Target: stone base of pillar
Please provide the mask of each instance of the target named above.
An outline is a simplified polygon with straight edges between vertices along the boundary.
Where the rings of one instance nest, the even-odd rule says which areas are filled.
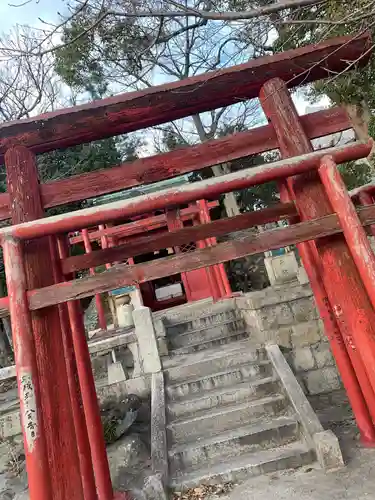
[[[298,271],[299,266],[294,252],[289,252],[282,255],[276,256],[266,257],[264,260],[265,265],[270,282],[271,286],[283,284],[290,281],[293,281],[297,279]]]

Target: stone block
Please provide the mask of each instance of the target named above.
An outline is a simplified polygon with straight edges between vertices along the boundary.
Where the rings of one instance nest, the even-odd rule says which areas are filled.
[[[309,283],[309,279],[306,272],[305,268],[302,266],[301,265],[298,269],[297,276],[298,282],[302,285],[310,284]]]
[[[168,477],[168,456],[166,430],[166,414],[165,389],[163,371],[152,375],[151,398],[151,463],[153,473],[160,477],[162,484],[166,484]]]
[[[312,350],[318,368],[322,368],[328,366],[335,366],[335,361],[330,348],[329,344],[325,342],[321,342],[313,347]]]
[[[304,322],[292,326],[292,332],[291,339],[293,347],[297,348],[311,345],[315,344],[319,342],[321,338],[321,334],[319,325],[318,321],[310,321]]]
[[[307,371],[313,369],[315,366],[315,360],[310,347],[304,347],[295,350],[293,354],[293,364],[295,371],[299,372],[300,371]]]
[[[160,475],[156,474],[148,477],[145,481],[144,488],[143,486],[142,492],[144,500],[168,500],[168,497]]]
[[[266,268],[268,277],[272,286],[296,280],[297,276],[298,268],[298,263],[294,252],[290,252],[283,255],[277,256],[267,257],[263,260]]]
[[[169,352],[168,347],[168,343],[166,338],[165,337],[161,337],[157,339],[158,347],[159,352],[160,356],[167,356]]]
[[[124,369],[121,362],[117,361],[108,365],[108,384],[111,384],[123,381],[127,379]]]
[[[314,370],[307,373],[303,376],[306,386],[308,393],[312,395],[317,394],[333,391],[341,388],[341,383],[337,371],[335,367],[325,367],[325,368]]]
[[[261,325],[261,330],[270,330],[279,328],[281,326],[292,325],[294,322],[294,318],[291,309],[287,303],[284,303],[265,307],[258,311],[260,319]]]
[[[294,316],[296,322],[301,322],[314,320],[319,318],[319,316],[315,306],[314,298],[302,298],[297,300],[290,302],[290,306]]]
[[[324,470],[328,472],[332,472],[340,469],[345,466],[340,447],[339,442],[337,438],[334,433],[330,430],[326,430],[314,434],[313,438],[315,445],[317,457],[318,462]]]
[[[142,307],[133,311],[133,315],[135,327],[135,331],[138,342],[140,358],[144,373],[155,373],[161,371],[161,365],[156,336],[153,321],[152,314],[149,308],[145,307]]]
[[[250,337],[252,341],[260,344],[273,343],[277,344],[283,348],[291,348],[291,334],[292,330],[291,327],[283,327],[276,330],[255,330],[251,332]]]
[[[259,311],[251,310],[243,310],[242,312],[243,318],[247,327],[247,329],[250,333],[264,330],[263,325],[262,319],[259,313]]]
[[[0,416],[0,439],[5,439],[22,433],[22,430],[19,410],[14,410],[16,411]]]
[[[241,297],[237,298],[236,301],[237,307],[242,310],[251,309],[259,309],[265,307],[283,303],[307,297],[312,297],[312,291],[309,285],[303,285],[303,286],[296,281],[286,284],[266,288],[266,289],[250,292]]]

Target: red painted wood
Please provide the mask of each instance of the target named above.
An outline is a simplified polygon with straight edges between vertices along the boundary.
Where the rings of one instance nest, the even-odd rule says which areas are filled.
[[[123,261],[127,258],[158,250],[201,240],[213,236],[221,236],[236,231],[242,230],[251,227],[291,217],[297,214],[294,203],[287,203],[277,205],[266,209],[247,213],[230,218],[222,219],[202,225],[185,228],[168,233],[154,234],[139,237],[121,246],[95,251],[88,254],[69,257],[62,262],[62,267],[65,274],[101,265],[107,262]]]
[[[107,291],[127,285],[137,284],[175,274],[181,272],[185,272],[242,257],[280,248],[304,241],[312,240],[343,232],[335,213],[319,219],[307,221],[287,227],[277,229],[219,244],[215,247],[208,248],[157,260],[132,266],[120,265],[112,268],[111,271],[64,283],[29,292],[29,303],[32,310],[63,302],[68,300],[82,298]],[[359,213],[362,223],[367,225],[375,222],[375,205],[361,209]],[[6,306],[7,301],[0,298],[0,305]]]
[[[220,295],[223,299],[226,296],[231,296],[231,290],[228,278],[226,273],[225,268],[223,263],[214,266],[215,271],[217,280],[220,290]],[[200,222],[206,224],[211,222],[210,213],[208,209],[208,204],[206,200],[198,200],[197,204],[200,209]],[[215,236],[208,239],[211,246],[214,246],[218,243]]]
[[[98,319],[99,325],[102,330],[107,330],[107,325],[104,308],[103,300],[101,294],[95,294],[95,299],[96,307],[98,315]],[[92,253],[92,248],[90,240],[88,236],[88,232],[87,228],[82,230],[82,235],[85,248],[86,254]],[[95,275],[95,271],[94,267],[90,267],[89,271],[91,275]]]
[[[270,78],[279,77],[286,81],[290,88],[326,77],[328,73],[336,73],[345,69],[350,61],[358,60],[358,66],[364,66],[370,57],[371,37],[369,33],[356,36],[342,37],[327,40],[317,45],[311,45],[252,60],[245,64],[142,90],[109,98],[15,122],[4,123],[0,127],[0,152],[4,153],[9,146],[17,143],[24,145],[39,153],[72,146],[172,121],[181,118],[236,103],[241,100],[257,97],[263,84]]]
[[[183,223],[179,216],[178,209],[171,209],[166,211],[166,219],[167,223],[168,231],[171,232],[183,229]],[[181,275],[181,279],[184,287],[186,298],[188,302],[192,300],[192,290],[190,289],[190,285],[187,280],[186,273],[182,272]],[[173,245],[176,254],[180,253],[180,247]],[[169,245],[166,245],[165,248],[169,248]]]
[[[330,304],[322,277],[322,270],[320,258],[314,241],[308,241],[296,245],[309,279],[310,285],[313,291],[317,308],[324,325],[324,329],[337,364],[337,366],[354,412],[361,436],[361,442],[367,446],[372,446],[375,442],[375,428],[356,375],[356,368],[361,370],[361,360],[358,356],[352,355],[353,363],[346,347],[345,342]],[[288,190],[287,182],[281,188],[280,194],[283,201],[291,201],[291,196]],[[299,222],[299,218],[295,218],[294,223]]]
[[[365,143],[360,142],[316,152],[306,155],[246,169],[221,176],[189,184],[178,189],[173,188],[140,196],[133,199],[125,200],[91,208],[84,209],[71,213],[48,217],[40,221],[34,221],[16,226],[5,227],[0,230],[0,239],[10,235],[22,239],[27,239],[67,232],[129,217],[168,207],[178,206],[201,198],[210,199],[217,199],[221,193],[225,193],[274,180],[280,179],[303,172],[307,172],[317,167],[321,158],[327,154],[331,155],[336,163],[340,163],[366,157],[372,149],[372,141]]]
[[[72,332],[67,304],[59,304],[59,310],[60,320],[63,338],[64,352],[70,396],[71,405],[73,416],[75,431],[75,438],[77,443],[80,465],[80,470],[85,500],[98,500],[96,490],[94,474],[84,410],[82,406],[82,396],[80,387],[73,341],[72,336]],[[57,246],[57,239],[53,237],[49,237],[52,260],[52,265],[55,283],[64,281],[64,277],[61,270],[61,260]]]
[[[108,463],[99,406],[96,391],[90,356],[83,319],[83,313],[79,300],[74,300],[67,303],[74,348],[77,364],[78,378],[82,396],[82,400],[90,446],[92,463],[94,472],[97,491],[98,500],[112,500],[113,496],[113,492]],[[68,242],[64,236],[59,236],[59,245],[60,257],[66,257],[68,254]]]
[[[363,228],[347,190],[344,182],[333,160],[329,157],[325,157],[322,161],[319,170],[319,174],[326,191],[329,200],[339,219],[344,235],[346,241],[363,282],[373,307],[375,308],[375,256],[366,233]],[[374,357],[375,359],[375,336],[372,341]]]
[[[144,158],[112,168],[79,175],[41,185],[42,201],[45,208],[51,207],[96,196],[147,183],[167,179],[181,174],[190,172],[250,155],[260,153],[278,148],[277,138],[271,126],[267,125],[252,130],[213,140],[198,145]],[[301,117],[305,131],[310,139],[319,137],[342,131],[352,127],[346,111],[342,108],[337,107],[327,110],[320,111]],[[9,195],[3,192],[0,196],[0,221],[9,218]]]
[[[367,338],[367,344],[375,331],[375,314],[368,299],[359,275],[343,237],[340,235],[333,238],[321,238],[316,244],[321,264],[323,282],[332,308],[344,339],[364,397],[373,420],[375,419],[375,400],[371,377],[367,369],[367,360],[361,355],[364,347],[361,343]],[[295,107],[285,84],[279,79],[274,79],[266,83],[261,92],[260,98],[267,117],[274,127],[279,140],[281,154],[285,157],[311,152],[313,147],[304,132]],[[298,175],[288,180],[288,187],[296,203],[302,220],[306,221],[318,217],[331,213],[332,209],[316,172],[305,175]],[[360,399],[361,395],[358,391],[357,381],[354,377],[346,382],[351,388],[351,393],[357,392],[356,398]],[[367,414],[359,414],[357,422],[362,422],[367,419]],[[368,433],[361,429],[363,441],[368,439]],[[318,299],[326,300],[324,296]],[[318,288],[315,293],[320,293]]]
[[[59,312],[57,306],[32,314],[32,321],[36,351],[43,414],[44,432],[46,439],[53,493],[56,500],[83,500],[83,493],[70,399],[65,362]],[[44,212],[41,204],[35,156],[22,146],[16,146],[7,151],[5,158],[8,191],[12,201],[12,223],[16,224],[44,217]],[[24,243],[24,259],[28,290],[54,284],[48,237]]]
[[[271,249],[277,249],[281,247],[299,243],[303,241],[307,241],[338,234],[342,232],[337,216],[334,214],[319,219],[305,222],[291,228],[293,232],[290,232],[290,228],[284,228],[262,233],[266,238],[266,240],[262,239],[258,247],[258,240],[252,240],[253,246],[247,246],[249,242],[245,242],[245,250],[241,242],[238,251],[234,249],[232,257],[225,258],[227,249],[224,250],[225,255],[222,254],[223,243],[218,244],[220,247],[217,255],[217,248],[211,250],[215,250],[213,263],[210,260],[204,262],[203,267],[218,262],[223,262],[248,255],[264,252]],[[44,298],[49,292],[33,290],[28,292],[30,308],[36,310],[51,304],[47,301],[44,305]],[[362,224],[368,226],[375,223],[375,205],[359,208],[357,211]],[[122,285],[143,283],[142,272],[134,276],[135,272],[131,265],[131,277],[127,276],[124,282],[116,278],[112,287],[104,290],[105,291],[123,286]],[[9,297],[0,297],[0,318],[9,315]],[[85,290],[81,298],[88,296],[94,295],[96,289],[86,292],[87,285],[85,285]],[[195,267],[195,262],[189,261],[186,265],[189,270],[200,267]],[[164,263],[160,271],[162,275],[157,277],[148,279],[155,279],[159,277],[169,276],[168,270],[164,275]],[[75,297],[73,293],[63,300],[71,300]],[[281,237],[280,230],[287,231]],[[72,287],[69,281],[66,287]],[[128,259],[130,264],[132,259]],[[278,231],[275,235],[274,231]],[[33,299],[36,295],[37,299]]]
[[[36,352],[30,311],[28,305],[26,290],[26,276],[23,261],[23,253],[20,243],[12,240],[6,240],[3,245],[4,264],[6,273],[7,285],[9,296],[12,330],[16,367],[21,419],[24,443],[30,500],[53,500],[52,494],[51,479],[48,461],[46,439],[44,427],[40,387],[37,366]]]
[[[104,236],[108,237],[117,235],[115,236],[122,238],[132,236],[137,234],[167,226],[167,221],[165,213],[160,215],[149,217],[133,222],[96,231],[89,232],[90,241],[98,240]],[[189,207],[184,209],[180,210],[181,221],[190,220],[199,210],[195,207]],[[75,244],[83,241],[82,235],[70,237],[70,244]],[[213,208],[218,206],[220,202],[213,201],[208,204],[209,208]]]

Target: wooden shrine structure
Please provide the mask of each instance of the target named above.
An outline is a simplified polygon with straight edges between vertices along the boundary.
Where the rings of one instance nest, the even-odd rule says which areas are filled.
[[[319,312],[357,421],[363,444],[375,446],[375,259],[364,228],[375,224],[375,208],[372,197],[362,208],[354,206],[337,170],[336,164],[366,157],[372,149],[371,140],[313,152],[311,139],[352,128],[344,109],[334,108],[299,117],[287,89],[365,64],[370,54],[372,43],[367,33],[356,36],[329,40],[320,44],[254,60],[242,65],[133,93],[126,94],[0,126],[0,150],[7,172],[7,193],[0,195],[0,219],[11,219],[12,225],[0,228],[0,241],[3,251],[9,297],[0,299],[3,312],[10,312],[14,343],[24,442],[31,500],[110,500],[114,499],[89,353],[78,299],[134,284],[140,284],[178,273],[187,273],[251,254],[296,244],[311,284]],[[46,184],[39,184],[34,155],[156,125],[258,96],[269,121],[268,125],[187,148]],[[222,194],[275,180],[279,183],[281,202],[270,208],[215,221],[203,220],[187,228],[175,223],[172,231],[141,235],[134,239],[78,256],[69,256],[69,233],[167,209],[167,213],[201,200],[216,200]],[[279,149],[283,159],[276,162],[125,200],[45,218],[44,209],[176,176],[272,149]],[[75,280],[70,274],[76,270],[124,261],[139,254],[201,241],[211,242],[192,251],[132,265],[115,264],[105,272]],[[221,235],[278,220],[289,220],[289,226],[216,244],[213,239]]]
[[[135,217],[133,221],[111,227],[100,226],[89,231],[84,228],[80,234],[71,235],[69,239],[70,245],[80,244],[84,246],[86,256],[79,261],[75,261],[71,269],[66,268],[62,271],[66,274],[90,268],[92,275],[96,264],[91,265],[90,261],[95,257],[91,255],[94,242],[103,248],[116,247],[122,248],[127,245],[136,243],[144,232],[153,237],[188,226],[203,224],[211,221],[210,210],[219,206],[219,202],[199,200],[186,208],[180,209],[176,208],[168,210],[164,213],[156,215],[145,214],[140,217]],[[143,305],[154,311],[160,310],[190,302],[212,297],[215,300],[231,296],[231,289],[223,263],[216,265],[177,274],[169,282],[181,285],[181,294],[174,297],[158,300],[156,296],[156,289],[157,283],[150,281],[137,284]],[[192,242],[172,248],[158,249],[145,255],[144,247],[141,238],[137,247],[133,246],[134,250],[134,255],[125,259],[127,264],[133,264],[138,261],[143,262],[149,261],[159,257],[181,252],[185,253],[200,248],[216,245],[216,238],[209,238],[198,242]],[[100,294],[95,294],[100,329],[105,330],[107,326],[103,304]],[[106,263],[107,270],[111,267],[111,263]]]

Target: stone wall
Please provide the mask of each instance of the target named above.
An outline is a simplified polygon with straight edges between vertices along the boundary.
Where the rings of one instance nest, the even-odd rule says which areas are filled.
[[[267,288],[261,291],[252,292],[236,299],[237,307],[241,309],[252,339],[260,345],[271,341],[277,342],[306,393],[312,395],[328,392],[341,388],[341,383],[323,326],[316,309],[312,292],[308,284],[302,285],[297,282]]]

